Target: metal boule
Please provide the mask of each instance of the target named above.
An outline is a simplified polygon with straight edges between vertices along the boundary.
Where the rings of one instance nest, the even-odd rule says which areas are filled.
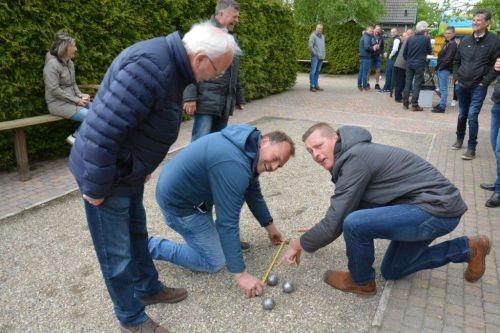
[[[285,293],[291,293],[296,290],[293,284],[290,280],[286,280],[282,285],[282,288]]]
[[[273,274],[269,275],[267,282],[267,285],[271,286],[275,286],[277,285],[279,281],[277,276]]]
[[[263,298],[261,303],[264,310],[271,310],[275,307],[275,303],[273,299],[268,297],[264,298]]]

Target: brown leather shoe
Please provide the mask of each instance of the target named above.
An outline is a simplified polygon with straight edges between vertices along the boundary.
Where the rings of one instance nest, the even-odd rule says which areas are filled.
[[[310,91],[312,92],[316,92],[318,90],[314,87],[310,87]]]
[[[325,272],[325,273],[323,278],[324,282],[335,288],[345,292],[349,292],[354,293],[365,296],[371,296],[376,294],[376,285],[375,281],[371,281],[366,284],[362,285],[357,284],[352,280],[350,272],[335,271],[329,270]]]
[[[148,317],[146,321],[141,324],[137,326],[124,326],[122,324],[120,328],[122,333],[169,333],[169,331],[165,328],[161,326]]]
[[[172,288],[166,287],[165,289],[151,296],[144,298],[140,298],[141,303],[145,305],[150,305],[160,303],[176,303],[181,301],[185,299],[188,295],[187,289],[181,288]]]
[[[468,237],[468,244],[471,251],[470,257],[467,268],[464,273],[464,277],[467,281],[472,282],[476,281],[482,277],[485,271],[485,257],[489,254],[491,247],[491,243],[488,237],[483,235],[472,237]]]

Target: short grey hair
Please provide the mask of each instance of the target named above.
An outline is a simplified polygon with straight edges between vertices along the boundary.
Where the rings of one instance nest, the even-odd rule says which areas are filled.
[[[417,33],[425,31],[428,28],[429,24],[425,21],[421,21],[416,24],[416,31]]]
[[[215,11],[216,16],[219,12],[224,11],[231,8],[239,12],[240,11],[240,7],[238,3],[236,1],[232,0],[218,0],[217,3]]]
[[[189,55],[194,55],[200,53],[207,55],[211,60],[218,57],[230,50],[233,51],[233,55],[241,55],[242,52],[233,36],[226,32],[212,25],[209,20],[192,26],[188,33],[185,34],[182,40],[184,47]]]
[[[66,54],[69,46],[71,45],[75,45],[76,42],[74,38],[69,35],[68,33],[60,31],[55,34],[54,39],[50,48],[49,52],[54,56],[60,59],[62,59]]]

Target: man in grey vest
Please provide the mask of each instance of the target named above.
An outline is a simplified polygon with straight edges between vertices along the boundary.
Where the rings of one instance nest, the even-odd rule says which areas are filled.
[[[240,58],[235,56],[230,68],[224,73],[209,81],[205,81],[194,84],[188,85],[184,91],[183,98],[183,109],[189,115],[194,116],[194,122],[191,142],[207,134],[220,131],[227,126],[229,117],[233,114],[234,108],[243,109],[243,104],[245,104],[244,92],[239,79]],[[235,26],[238,22],[240,8],[238,3],[233,0],[219,0],[216,6],[215,15],[211,17],[211,23],[215,26],[224,30],[232,34]]]
[[[323,91],[323,89],[319,87],[318,80],[322,65],[326,55],[325,48],[325,42],[323,34],[323,24],[317,24],[315,31],[310,35],[308,45],[308,49],[311,55],[310,81],[310,91],[313,92],[319,91]]]

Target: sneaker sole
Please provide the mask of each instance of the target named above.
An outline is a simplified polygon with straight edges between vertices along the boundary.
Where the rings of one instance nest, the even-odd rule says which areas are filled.
[[[452,146],[451,149],[452,150],[460,150],[464,148],[462,147],[456,147]]]
[[[461,158],[464,160],[471,160],[475,159],[475,155],[474,157],[470,157],[462,155]]]

